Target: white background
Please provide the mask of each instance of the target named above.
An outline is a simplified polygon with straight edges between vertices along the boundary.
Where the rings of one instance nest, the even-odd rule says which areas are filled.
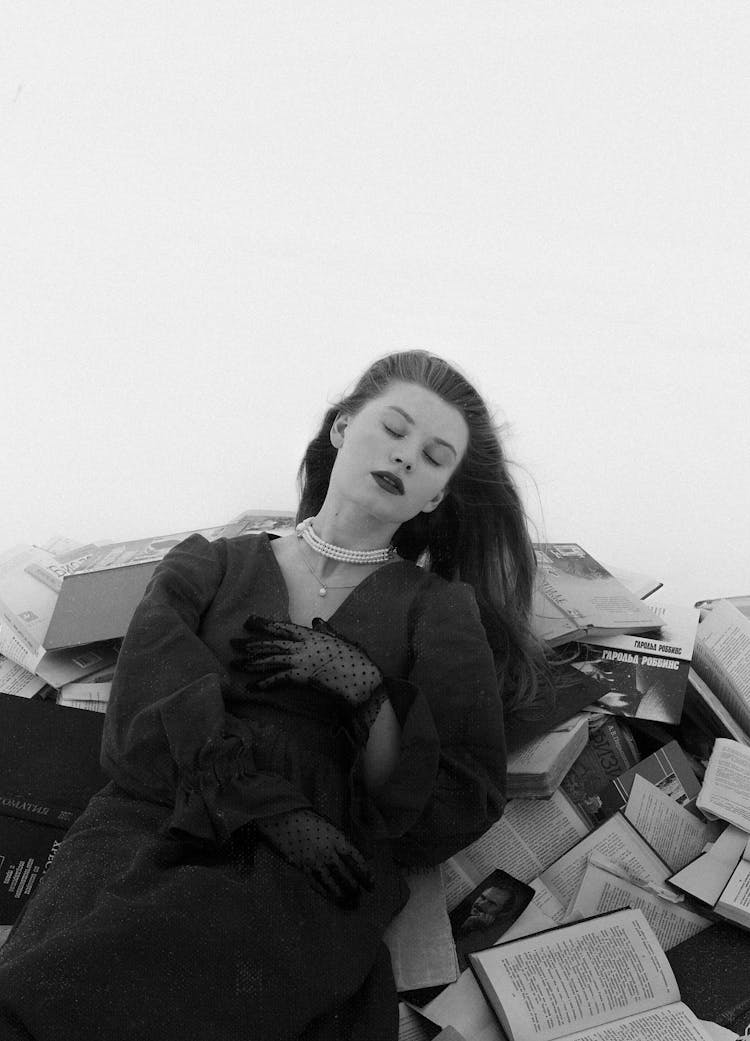
[[[399,2],[152,2],[6,0],[0,11],[0,215],[3,420],[0,548],[61,533],[81,539],[142,537],[223,523],[245,508],[294,508],[296,466],[325,409],[378,354],[426,346],[456,362],[485,394],[506,434],[537,538],[578,541],[603,563],[653,574],[665,581],[665,601],[750,592],[750,420],[750,76],[750,4],[728,0],[618,3],[514,0]]]

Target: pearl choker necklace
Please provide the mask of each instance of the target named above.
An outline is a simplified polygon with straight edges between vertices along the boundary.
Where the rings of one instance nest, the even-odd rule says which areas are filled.
[[[396,550],[392,545],[388,547],[370,550],[357,550],[340,547],[322,540],[314,530],[312,524],[313,518],[307,518],[299,523],[295,530],[298,538],[303,539],[316,553],[340,562],[355,564],[381,564],[393,559],[396,555]]]

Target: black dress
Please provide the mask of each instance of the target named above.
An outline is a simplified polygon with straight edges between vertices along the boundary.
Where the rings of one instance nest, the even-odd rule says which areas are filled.
[[[495,668],[470,587],[438,578],[405,561],[387,564],[358,585],[329,620],[342,638],[356,641],[380,668],[400,708],[402,749],[395,772],[373,800],[359,780],[359,753],[336,703],[299,685],[247,692],[245,675],[232,671],[230,643],[249,614],[288,620],[287,589],[267,535],[208,542],[196,534],[172,550],[157,569],[123,642],[105,723],[102,762],[112,779],[74,824],[0,954],[0,1039],[93,1041],[251,1041],[397,1038],[397,1001],[383,932],[409,895],[399,867],[436,864],[478,837],[500,815],[504,801],[505,753],[502,710]],[[376,885],[355,910],[344,910],[313,890],[306,877],[257,837],[252,821],[299,807],[311,807],[341,827],[375,863]]]

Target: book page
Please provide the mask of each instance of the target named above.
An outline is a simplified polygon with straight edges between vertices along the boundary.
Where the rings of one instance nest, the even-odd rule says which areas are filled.
[[[514,799],[507,803],[503,816],[479,839],[446,862],[446,890],[449,910],[453,909],[467,893],[495,868],[503,869],[521,881],[528,883],[550,864],[588,833],[590,829],[568,798],[558,790],[548,800]],[[461,879],[472,879],[469,885]]]
[[[750,925],[750,863],[744,859],[739,863],[728,882],[717,903],[716,908],[721,914],[735,922]]]
[[[707,843],[716,837],[717,829],[691,813],[639,774],[635,776],[625,811],[625,816],[656,851],[675,873],[700,854]]]
[[[405,1002],[400,1002],[398,1008],[399,1014],[398,1041],[429,1041],[435,1035],[431,1024],[417,1011]]]
[[[457,981],[447,987],[421,1010],[431,1021],[441,1027],[453,1026],[463,1035],[473,1041],[507,1041],[507,1037],[485,997],[471,970],[467,969],[461,975]]]
[[[719,738],[715,742],[696,804],[703,812],[726,821],[745,831],[750,833],[750,748],[730,739]]]
[[[687,1006],[679,1001],[666,1007],[643,1013],[595,1030],[572,1035],[564,1041],[712,1041],[712,1036]]]
[[[678,1000],[679,995],[672,970],[641,910],[628,909],[559,928],[538,936],[503,944],[471,955],[470,959],[484,991],[514,1041],[549,1041]]]
[[[703,610],[697,632],[693,663],[695,669],[730,711],[745,730],[750,729],[750,620],[732,604],[725,600],[716,600]]]
[[[407,904],[386,929],[383,940],[389,948],[394,976],[398,991],[411,990],[455,981],[458,974],[457,959],[447,909],[440,867],[429,870],[410,872],[405,876],[411,892]]]
[[[668,879],[669,883],[709,905],[714,906],[743,855],[746,847],[747,837],[745,833],[731,825],[727,825],[724,830],[706,852]]]
[[[7,694],[26,698],[30,698],[46,685],[44,680],[30,672],[21,665],[0,654],[0,691]]]
[[[561,902],[567,906],[577,890],[586,868],[590,853],[595,852],[623,868],[630,877],[647,882],[658,884],[664,882],[670,873],[669,869],[622,814],[618,813],[599,827],[566,853],[540,875],[541,880],[548,886]]]
[[[609,871],[601,865],[589,862],[577,893],[568,909],[568,919],[589,918],[602,913],[626,907],[637,907],[642,910],[660,945],[665,951],[712,924],[709,920],[687,909],[684,905],[663,899],[654,893],[618,876],[614,871]]]

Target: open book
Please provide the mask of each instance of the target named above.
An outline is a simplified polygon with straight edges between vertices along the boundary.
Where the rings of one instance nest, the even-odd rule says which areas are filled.
[[[732,739],[718,738],[715,742],[705,773],[701,789],[696,800],[696,806],[707,818],[723,820],[750,834],[750,748]]]
[[[696,805],[706,817],[727,821],[729,825],[713,844],[669,879],[670,884],[710,907],[720,916],[750,929],[750,747],[729,739],[716,739]]]
[[[744,731],[750,733],[750,617],[731,600],[715,600],[702,605],[701,618],[697,629],[693,660],[693,668]]]
[[[564,642],[596,636],[643,632],[659,629],[662,620],[623,584],[579,545],[574,543],[536,543],[535,548],[538,566],[534,605],[534,627],[538,636],[554,646]]]
[[[641,909],[628,908],[472,953],[469,957],[473,972],[511,1041],[646,1041],[710,1041],[710,1036],[689,1008],[681,1002],[678,986],[668,961]]]

